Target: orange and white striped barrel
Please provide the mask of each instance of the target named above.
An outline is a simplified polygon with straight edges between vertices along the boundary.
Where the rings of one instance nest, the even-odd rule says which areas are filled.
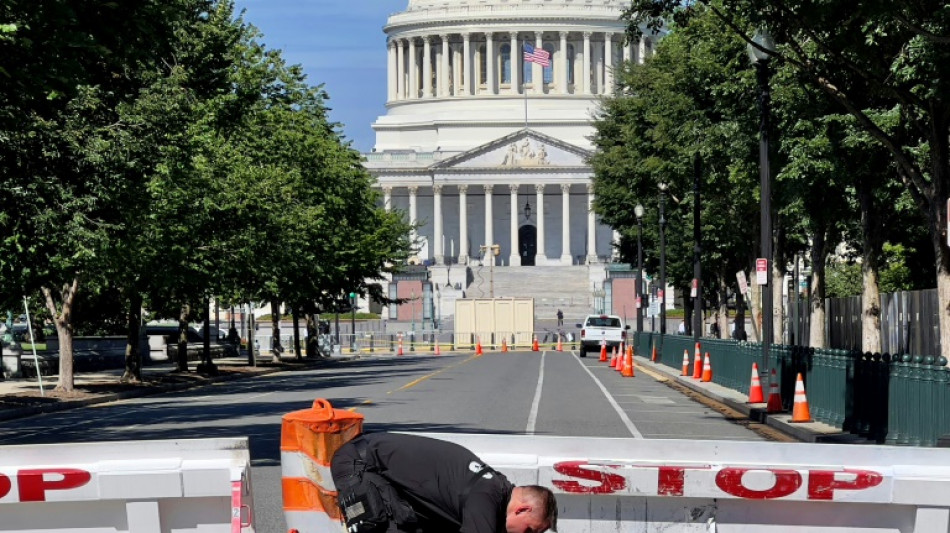
[[[281,445],[281,463],[284,512],[288,531],[302,533],[343,532],[343,526],[337,500],[337,492],[331,476],[330,463],[334,454],[343,444],[361,434],[364,416],[349,411],[334,409],[326,399],[316,399],[312,408],[285,414],[282,420]]]

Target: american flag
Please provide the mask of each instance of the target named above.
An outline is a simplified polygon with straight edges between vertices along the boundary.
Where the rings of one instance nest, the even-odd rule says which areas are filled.
[[[526,42],[524,44],[524,61],[540,64],[543,67],[551,67],[550,53],[541,48],[536,48],[532,45]]]

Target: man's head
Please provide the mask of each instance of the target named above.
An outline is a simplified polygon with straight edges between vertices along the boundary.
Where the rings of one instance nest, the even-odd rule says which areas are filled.
[[[506,512],[506,533],[540,533],[546,530],[556,532],[557,520],[557,505],[553,493],[547,488],[534,485],[514,487]]]

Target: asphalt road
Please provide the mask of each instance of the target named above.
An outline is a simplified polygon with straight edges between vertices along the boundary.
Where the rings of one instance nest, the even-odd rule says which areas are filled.
[[[257,527],[264,533],[286,532],[280,510],[279,434],[282,414],[309,407],[315,397],[328,398],[336,408],[356,410],[366,416],[365,430],[565,435],[572,436],[749,440],[763,440],[758,434],[724,419],[717,411],[695,402],[640,371],[635,379],[625,378],[594,357],[580,358],[573,352],[487,353],[483,356],[457,355],[379,356],[337,363],[313,370],[278,373],[246,380],[226,382],[195,390],[131,400],[0,423],[0,445],[125,440],[248,436],[250,441]]]

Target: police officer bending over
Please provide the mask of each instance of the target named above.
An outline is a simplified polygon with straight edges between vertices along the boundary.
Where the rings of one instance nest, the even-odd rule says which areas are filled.
[[[460,445],[435,439],[405,434],[369,433],[348,442],[337,451],[331,462],[331,470],[348,531],[352,533],[442,532],[479,533],[540,533],[546,530],[556,531],[557,507],[553,493],[545,487],[535,486],[515,487],[501,474],[489,467],[470,451]]]

